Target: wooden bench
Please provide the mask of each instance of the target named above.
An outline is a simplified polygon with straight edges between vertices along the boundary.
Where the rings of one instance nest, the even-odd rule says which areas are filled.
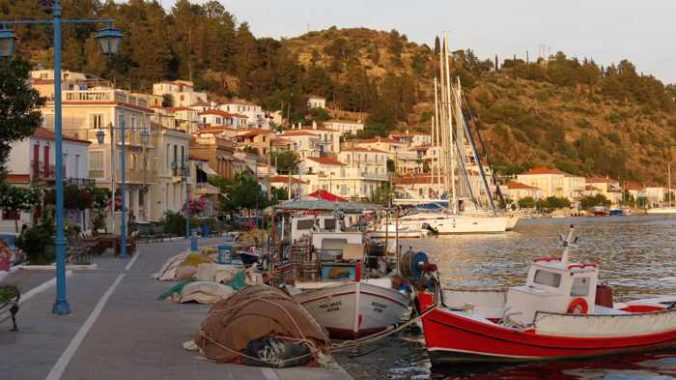
[[[16,320],[16,315],[19,310],[20,293],[18,287],[11,285],[0,285],[0,323],[10,319],[12,320],[12,329],[9,331],[18,331]]]

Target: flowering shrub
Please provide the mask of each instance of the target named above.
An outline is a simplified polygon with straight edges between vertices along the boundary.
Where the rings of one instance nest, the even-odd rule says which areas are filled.
[[[209,205],[209,202],[206,197],[202,196],[201,197],[189,200],[183,207],[181,210],[189,215],[195,215],[201,213],[207,209]]]

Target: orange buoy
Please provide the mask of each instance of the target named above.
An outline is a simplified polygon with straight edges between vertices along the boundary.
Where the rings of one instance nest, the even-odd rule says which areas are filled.
[[[573,299],[568,306],[567,311],[567,313],[572,314],[579,314],[586,315],[588,312],[588,305],[585,299],[583,298],[578,297],[578,298]]]

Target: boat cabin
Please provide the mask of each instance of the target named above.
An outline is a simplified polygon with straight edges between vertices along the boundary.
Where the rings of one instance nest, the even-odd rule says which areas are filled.
[[[311,215],[295,216],[290,218],[291,230],[291,241],[297,241],[305,235],[310,236],[313,232],[324,231],[335,231],[337,227],[337,221],[335,216],[332,214],[330,215]]]
[[[506,299],[506,310],[505,317],[520,324],[532,324],[537,311],[556,313],[570,313],[585,314],[593,312],[595,302],[598,273],[597,266],[592,264],[569,263],[558,258],[544,258],[534,260],[529,271],[526,285],[509,288]]]

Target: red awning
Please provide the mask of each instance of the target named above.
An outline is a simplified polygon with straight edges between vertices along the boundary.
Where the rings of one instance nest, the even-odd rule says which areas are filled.
[[[318,190],[314,192],[309,194],[308,195],[308,196],[328,201],[346,202],[350,201],[348,199],[335,195],[325,190]]]

